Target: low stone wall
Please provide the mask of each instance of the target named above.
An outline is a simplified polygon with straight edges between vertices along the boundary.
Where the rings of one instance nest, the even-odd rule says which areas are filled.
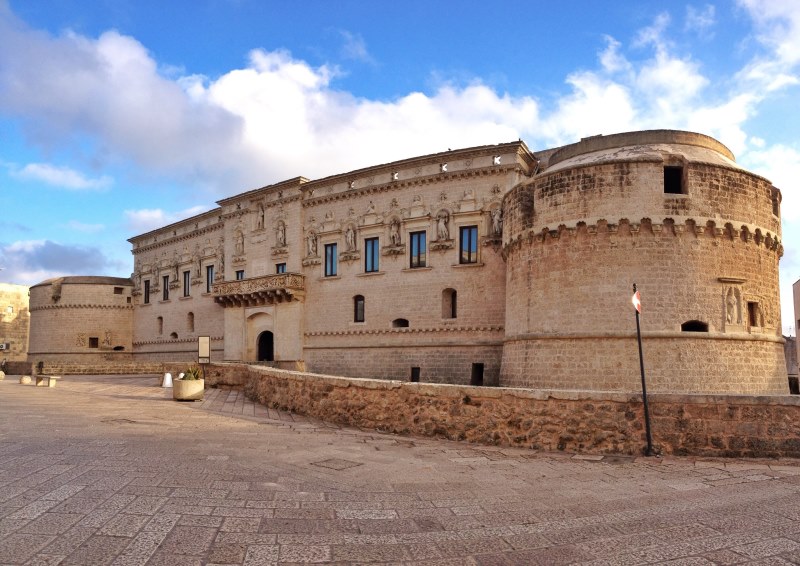
[[[167,372],[176,373],[182,371],[191,364],[182,362],[104,362],[92,363],[41,361],[41,368],[39,363],[26,363],[25,370],[17,373],[24,373],[52,375],[132,375],[157,374]]]
[[[238,364],[212,364],[207,373],[210,383],[226,383],[243,386],[249,397],[269,407],[292,411],[336,423],[402,434],[431,436],[489,444],[594,454],[610,453],[641,454],[646,444],[641,396],[631,393],[541,390],[446,385],[334,377]],[[800,457],[800,398],[786,396],[682,395],[655,394],[649,396],[654,444],[663,454],[741,457]]]

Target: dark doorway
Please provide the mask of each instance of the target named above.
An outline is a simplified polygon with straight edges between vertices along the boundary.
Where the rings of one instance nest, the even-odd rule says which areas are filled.
[[[472,368],[470,385],[475,386],[483,386],[484,367],[484,363],[472,363]]]
[[[419,382],[420,380],[420,374],[421,372],[420,367],[411,367],[411,382]]]
[[[273,333],[269,331],[263,331],[258,338],[258,354],[257,361],[274,361],[274,340]]]

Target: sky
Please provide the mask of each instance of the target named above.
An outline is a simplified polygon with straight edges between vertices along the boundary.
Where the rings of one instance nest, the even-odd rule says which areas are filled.
[[[127,238],[213,208],[216,200],[300,175],[314,179],[367,166],[457,148],[524,140],[533,151],[576,142],[582,137],[645,129],[683,129],[711,135],[730,147],[741,165],[771,180],[783,193],[782,217],[785,254],[780,263],[784,332],[795,335],[790,285],[800,278],[800,49],[800,0],[738,0],[727,2],[620,1],[568,0],[557,2],[406,0],[399,2],[308,0],[297,2],[257,0],[0,0],[0,269],[0,282],[30,285],[50,277],[73,274],[130,276],[133,262]]]

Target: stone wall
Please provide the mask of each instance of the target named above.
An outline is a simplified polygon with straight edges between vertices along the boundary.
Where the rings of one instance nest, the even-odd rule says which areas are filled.
[[[15,362],[25,361],[27,355],[29,338],[29,290],[27,286],[0,283],[0,343],[7,345],[4,350],[0,352],[0,361]]]
[[[641,454],[645,444],[641,397],[635,394],[580,391],[554,391],[462,386],[334,377],[237,364],[213,364],[208,373],[208,383],[242,384],[249,397],[269,407],[297,412],[335,423],[401,434],[432,436],[472,442],[553,451]],[[663,454],[741,457],[800,457],[800,398],[787,396],[758,397],[754,396],[653,394],[650,398],[654,444]]]

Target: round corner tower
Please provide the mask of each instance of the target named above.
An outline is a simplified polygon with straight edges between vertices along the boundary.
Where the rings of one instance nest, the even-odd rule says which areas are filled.
[[[500,385],[544,388],[637,391],[641,389],[631,285],[636,282],[643,302],[641,319],[645,368],[649,389],[654,392],[788,394],[780,316],[778,265],[781,254],[780,192],[767,180],[738,166],[731,152],[718,141],[703,135],[683,131],[655,130],[588,138],[550,153],[545,167],[530,180],[512,189],[505,197],[504,253],[507,259],[505,336]]]
[[[133,285],[131,279],[99,276],[69,276],[43,281],[30,288],[30,340],[28,361],[32,363],[47,361],[92,363],[102,360],[128,360],[132,349],[132,330],[133,308],[131,296]]]

